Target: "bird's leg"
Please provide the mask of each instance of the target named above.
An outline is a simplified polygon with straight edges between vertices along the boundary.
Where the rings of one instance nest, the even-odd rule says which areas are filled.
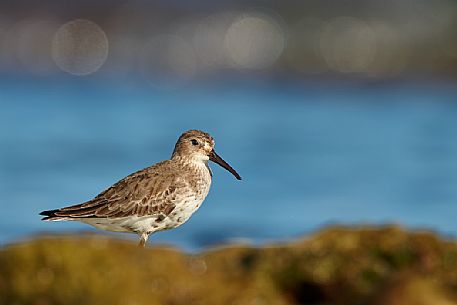
[[[140,237],[140,241],[138,247],[140,247],[144,248],[147,241],[149,235],[146,233],[141,233]]]

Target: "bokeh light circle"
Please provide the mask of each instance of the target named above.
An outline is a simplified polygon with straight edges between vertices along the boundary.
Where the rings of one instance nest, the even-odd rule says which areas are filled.
[[[261,14],[245,14],[235,20],[229,27],[225,36],[225,46],[228,56],[233,60],[233,66],[238,68],[257,69],[266,68],[272,65],[277,60],[284,50],[286,40],[284,31],[280,25],[274,19],[267,15]]]
[[[369,69],[369,66],[372,62],[376,52],[376,37],[374,32],[368,24],[355,18],[349,17],[339,17],[334,19],[324,27],[321,35],[320,46],[321,53],[330,68],[333,70],[344,73],[365,72]]]
[[[66,23],[59,28],[54,37],[52,44],[52,53],[53,59],[57,66],[64,71],[76,75],[87,75],[96,72],[105,62],[107,58],[109,46],[107,37],[104,31],[98,25],[91,21],[81,19],[77,19]]]

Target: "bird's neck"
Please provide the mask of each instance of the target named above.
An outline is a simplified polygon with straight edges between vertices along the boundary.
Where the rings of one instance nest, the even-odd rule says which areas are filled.
[[[171,160],[176,163],[183,167],[188,168],[194,171],[201,172],[203,173],[201,174],[208,174],[212,175],[212,173],[208,165],[208,160],[202,159],[197,157],[187,156],[173,155]]]
[[[209,158],[206,156],[199,154],[185,154],[173,153],[171,157],[171,160],[175,160],[176,162],[193,163],[200,165],[206,164]]]

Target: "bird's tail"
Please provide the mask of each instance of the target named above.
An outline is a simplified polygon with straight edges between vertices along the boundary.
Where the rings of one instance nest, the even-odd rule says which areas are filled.
[[[46,216],[41,219],[43,221],[57,221],[70,220],[69,217],[67,217],[57,216],[56,213],[57,211],[58,213],[59,209],[54,209],[56,210],[48,210],[40,212],[40,215],[44,216]]]

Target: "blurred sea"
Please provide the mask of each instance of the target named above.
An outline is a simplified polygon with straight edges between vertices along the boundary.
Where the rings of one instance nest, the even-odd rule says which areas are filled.
[[[41,233],[73,232],[93,229],[89,226],[75,222],[45,223],[40,221],[39,211],[89,200],[110,185],[128,174],[169,157],[178,136],[187,129],[201,129],[209,132],[216,138],[216,151],[242,175],[244,181],[239,181],[213,163],[214,179],[211,192],[202,207],[186,224],[175,230],[159,233],[151,237],[151,243],[166,243],[192,250],[208,245],[236,239],[257,243],[273,240],[287,240],[331,223],[399,223],[412,228],[426,228],[457,237],[457,88],[456,83],[431,81],[379,83],[362,82],[344,83],[311,81],[290,83],[218,82],[210,85],[189,87],[169,92],[133,85],[134,81],[102,83],[91,76],[75,82],[64,78],[41,81],[26,79],[0,79],[0,244],[10,243]],[[118,236],[137,239],[134,235],[114,234]]]

